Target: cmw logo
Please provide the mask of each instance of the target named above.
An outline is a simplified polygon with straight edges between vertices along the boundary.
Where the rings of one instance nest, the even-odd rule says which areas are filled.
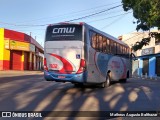
[[[74,33],[75,31],[75,27],[67,27],[65,28],[54,28],[52,33],[55,33],[53,34],[58,33]]]

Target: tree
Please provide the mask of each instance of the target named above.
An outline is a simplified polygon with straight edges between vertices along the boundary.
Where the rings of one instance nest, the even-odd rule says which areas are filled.
[[[124,12],[125,11],[133,10],[133,16],[136,18],[136,22],[133,22],[137,24],[136,30],[138,31],[139,30],[150,31],[150,29],[156,27],[160,30],[160,0],[122,0]],[[134,51],[138,51],[136,50],[141,49],[144,45],[148,45],[152,37],[154,37],[159,38],[160,34],[160,33],[150,33],[149,31],[149,35],[148,38],[145,38],[140,41],[142,42],[136,42],[136,44],[132,47]]]

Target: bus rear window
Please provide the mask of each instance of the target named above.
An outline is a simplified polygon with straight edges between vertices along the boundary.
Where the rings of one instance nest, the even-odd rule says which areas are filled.
[[[55,25],[53,26],[48,26],[46,33],[46,40],[44,41],[65,41],[63,40],[71,41],[75,40],[82,41],[82,25]]]

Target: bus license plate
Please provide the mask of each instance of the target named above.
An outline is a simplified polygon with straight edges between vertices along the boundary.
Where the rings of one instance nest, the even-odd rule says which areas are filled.
[[[66,77],[64,76],[58,76],[58,78],[63,79]]]

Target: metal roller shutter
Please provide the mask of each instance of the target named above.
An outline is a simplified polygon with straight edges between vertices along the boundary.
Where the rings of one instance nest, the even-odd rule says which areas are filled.
[[[142,68],[143,75],[147,75],[146,74],[148,75],[149,71],[149,58],[144,58],[143,61],[143,70]]]
[[[21,61],[22,51],[17,51],[13,50],[12,52],[11,50],[11,70],[21,70]]]

